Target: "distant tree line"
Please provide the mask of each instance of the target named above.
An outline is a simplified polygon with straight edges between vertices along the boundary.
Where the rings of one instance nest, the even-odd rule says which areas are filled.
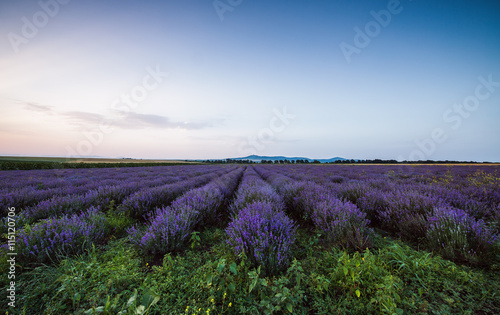
[[[100,162],[96,163],[70,162],[46,161],[30,161],[8,160],[0,160],[0,170],[19,170],[42,169],[60,169],[83,168],[99,168],[122,167],[138,167],[161,166],[184,165],[193,165],[198,163],[188,162],[183,163],[141,162],[126,162],[122,163],[114,162]],[[322,163],[318,160],[309,161],[304,159],[292,160],[262,160],[260,164],[350,164],[474,164],[481,163],[485,164],[493,162],[477,162],[471,161],[467,162],[461,161],[452,161],[448,160],[442,161],[435,161],[431,160],[421,161],[405,161],[399,162],[395,160],[384,160],[380,159],[368,160],[337,160],[333,162]],[[200,161],[200,163],[215,164],[259,164],[259,162],[248,160],[221,159],[217,160],[208,160]]]
[[[403,161],[399,162],[396,160],[369,159],[365,160],[356,160],[352,159],[338,160],[330,162],[323,163],[318,160],[313,160],[311,161],[306,159],[290,160],[286,159],[276,160],[262,160],[258,162],[250,160],[222,159],[216,160],[206,160],[202,163],[219,164],[264,164],[467,164],[488,163],[492,162],[456,161],[451,160],[439,161],[430,160],[420,161]]]
[[[389,160],[376,159],[372,160],[359,160],[355,161],[353,160],[335,161],[335,163],[348,163],[371,164],[468,164],[489,163],[493,162],[486,162],[466,161],[462,161],[446,160],[442,161],[440,160],[438,161],[432,160],[404,161],[399,162],[396,160]]]
[[[258,163],[251,160],[243,160],[225,159],[217,159],[213,160],[204,160],[203,163],[218,164],[255,164]]]
[[[261,164],[321,164],[321,162],[317,160],[309,161],[311,160],[303,160],[299,159],[297,160],[262,160]]]

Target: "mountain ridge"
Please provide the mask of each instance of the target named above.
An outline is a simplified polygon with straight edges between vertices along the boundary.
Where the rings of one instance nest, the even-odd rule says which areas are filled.
[[[250,155],[245,157],[231,158],[231,160],[249,160],[255,162],[260,162],[263,160],[269,161],[284,160],[292,161],[301,160],[306,160],[310,162],[314,161],[318,161],[322,163],[327,163],[334,162],[338,160],[344,161],[345,160],[350,160],[345,158],[339,157],[335,157],[327,159],[313,159],[305,157],[296,157],[274,156],[264,156],[254,155]]]

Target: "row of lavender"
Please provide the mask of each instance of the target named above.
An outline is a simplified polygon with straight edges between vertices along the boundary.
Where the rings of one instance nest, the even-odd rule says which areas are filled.
[[[224,214],[223,210],[230,204],[231,221],[227,229],[228,241],[238,255],[244,255],[253,263],[264,267],[265,272],[273,273],[287,266],[291,258],[291,248],[295,238],[295,221],[318,230],[330,241],[346,247],[361,249],[368,245],[374,228],[379,228],[411,241],[420,242],[449,258],[479,263],[494,259],[499,240],[498,234],[500,201],[500,181],[493,165],[486,169],[464,167],[458,168],[426,166],[402,168],[385,166],[261,166],[247,168],[239,185],[244,168],[236,166],[181,166],[165,168],[123,169],[118,170],[89,171],[86,175],[99,177],[94,188],[75,193],[56,195],[51,198],[32,203],[21,212],[22,221],[29,224],[19,234],[20,254],[28,261],[46,261],[60,253],[66,255],[80,252],[93,243],[103,243],[113,232],[106,212],[110,210],[141,222],[128,230],[130,241],[146,254],[159,254],[183,248],[191,232],[213,223],[213,219]],[[41,191],[63,188],[59,183],[49,183],[55,179],[48,176]],[[21,187],[12,185],[1,190],[20,194]],[[85,186],[89,184],[80,173],[80,179],[71,181],[83,183],[74,187]],[[0,173],[0,178],[5,180],[5,174]]]
[[[189,190],[203,185],[233,170],[238,167],[196,167],[187,168],[178,168],[177,181],[150,188],[151,182],[138,181],[97,189],[82,195],[69,195],[62,198],[57,196],[45,203],[43,202],[22,212],[21,216],[29,222],[35,222],[34,217],[41,220],[34,224],[26,224],[18,233],[17,254],[22,257],[24,262],[34,261],[39,262],[46,262],[58,256],[79,253],[90,247],[94,243],[102,243],[114,232],[106,213],[109,209],[101,206],[111,200],[118,201],[118,207],[115,211],[123,215],[142,220],[157,208],[166,206],[179,196]],[[141,206],[138,208],[134,208],[136,204]],[[46,204],[52,205],[48,208]]]
[[[488,215],[485,211],[498,208],[500,201],[500,166],[473,166],[469,165],[453,166],[434,165],[430,166],[385,166],[379,165],[366,166],[356,165],[354,166],[329,166],[321,167],[297,166],[283,167],[279,168],[292,178],[300,180],[312,180],[321,184],[356,182],[363,183],[368,181],[389,190],[400,184],[409,185],[430,194],[438,194],[449,202],[453,202],[456,207],[461,208],[465,207],[478,213],[477,215]]]
[[[119,205],[123,211],[135,218],[141,218],[147,210],[161,204],[170,202],[178,195],[188,189],[193,188],[195,183],[204,184],[210,179],[211,174],[221,174],[225,169],[213,167],[197,167],[187,168],[183,167],[170,169],[165,173],[161,173],[148,177],[131,175],[125,180],[114,180],[112,184],[107,180],[97,181],[92,184],[91,188],[84,193],[74,193],[61,196],[56,195],[49,199],[43,200],[32,206],[27,207],[21,213],[21,222],[26,223],[32,223],[42,219],[80,212],[91,207],[103,210],[112,205]],[[183,181],[199,177],[199,180],[185,183]]]
[[[277,192],[256,173],[254,167],[249,167],[245,173],[234,199],[230,207],[231,221],[226,230],[228,237],[228,244],[233,247],[238,256],[247,258],[254,266],[260,265],[264,274],[272,274],[287,267],[290,263],[292,246],[295,241],[296,227],[293,221],[285,213],[285,204]]]
[[[176,166],[178,167],[138,168],[128,168],[93,170],[41,170],[19,171],[0,171],[0,199],[1,217],[6,216],[5,208],[14,206],[19,209],[34,207],[41,202],[53,199],[64,198],[69,195],[76,196],[104,187],[108,189],[130,183],[138,187],[142,184],[150,187],[187,178],[185,174],[192,173],[193,168],[186,166]],[[195,173],[202,174],[206,169],[195,168]],[[56,199],[50,203],[57,203]]]
[[[161,254],[182,249],[185,245],[188,238],[197,226],[201,228],[214,223],[222,215],[221,211],[227,204],[237,187],[244,170],[243,168],[238,168],[198,188],[189,190],[185,193],[173,201],[172,204],[158,208],[147,216],[145,224],[139,224],[128,229],[129,238],[136,247],[146,254]]]
[[[264,273],[273,274],[287,267],[291,259],[291,250],[295,240],[296,228],[293,220],[288,217],[286,212],[302,221],[304,217],[308,218],[332,240],[341,243],[349,240],[345,245],[360,248],[366,246],[368,234],[373,232],[367,227],[369,222],[364,214],[353,204],[339,200],[325,188],[315,183],[295,181],[274,171],[257,168],[249,167],[245,172],[234,198],[229,208],[231,220],[226,230],[229,244],[238,256],[244,256],[252,265],[261,266]],[[210,224],[209,218],[214,216],[223,201],[229,199],[236,187],[241,171],[236,170],[220,179],[200,188],[188,191],[169,206],[157,210],[148,218],[145,225],[137,225],[128,230],[131,241],[146,254],[160,254],[185,248],[187,238],[197,225],[205,226]],[[225,187],[226,193],[220,193],[220,187]]]
[[[342,246],[357,249],[363,249],[369,244],[369,237],[372,231],[368,226],[370,222],[362,211],[351,202],[342,200],[328,188],[312,181],[302,180],[295,180],[277,172],[275,168],[268,168],[262,167],[257,170],[279,193],[284,199],[288,213],[298,221],[302,222],[303,225],[311,225],[323,234],[327,240]]]
[[[493,260],[498,250],[499,237],[498,233],[500,212],[499,183],[494,167],[485,172],[465,167],[459,168],[456,174],[449,169],[443,174],[430,167],[411,168],[412,172],[395,174],[394,168],[386,167],[386,173],[381,173],[382,167],[290,167],[272,168],[261,166],[265,171],[282,173],[270,178],[271,182],[290,201],[289,208],[299,212],[299,216],[306,220],[310,219],[319,230],[325,233],[332,240],[356,247],[363,244],[369,231],[363,221],[375,228],[380,228],[413,242],[423,243],[429,248],[440,253],[447,258],[481,264]],[[342,171],[343,175],[339,177],[337,170]],[[290,177],[296,181],[290,184]],[[364,221],[365,216],[370,221]]]

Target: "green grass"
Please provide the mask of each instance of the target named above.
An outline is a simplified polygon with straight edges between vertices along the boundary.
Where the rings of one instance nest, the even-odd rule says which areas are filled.
[[[431,253],[414,249],[398,240],[376,236],[373,248],[360,252],[348,252],[323,242],[321,235],[309,233],[299,229],[297,245],[294,251],[295,260],[286,272],[272,277],[263,277],[258,269],[251,269],[240,256],[236,258],[225,242],[226,236],[222,229],[214,227],[200,232],[198,241],[186,245],[186,251],[161,257],[143,257],[123,239],[113,239],[105,246],[91,250],[83,255],[66,259],[55,265],[17,268],[15,314],[115,314],[131,314],[140,311],[151,314],[256,314],[398,314],[498,314],[500,310],[500,274],[498,264],[487,269],[473,268],[451,262]],[[7,277],[2,277],[2,290],[6,293]],[[125,222],[116,222],[117,226],[127,225]],[[7,265],[1,265],[4,275]]]

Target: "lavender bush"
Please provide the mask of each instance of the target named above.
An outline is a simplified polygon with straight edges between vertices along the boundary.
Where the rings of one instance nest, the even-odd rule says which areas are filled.
[[[260,201],[266,201],[276,210],[283,209],[283,203],[282,199],[275,190],[260,177],[253,169],[249,169],[245,174],[239,187],[234,200],[230,208],[231,213],[234,215],[252,203]]]
[[[386,191],[374,190],[368,193],[358,201],[358,207],[368,214],[368,218],[373,222],[374,226],[379,227],[391,232],[399,235],[408,240],[417,241],[421,238],[425,238],[427,226],[427,219],[433,212],[434,208],[443,205],[439,198],[424,195],[416,191],[409,189],[399,189],[399,190],[387,192]]]
[[[242,177],[245,170],[245,167],[239,168],[225,175],[220,178],[214,180],[210,185],[214,187],[214,189],[218,189],[223,195],[225,199],[229,199],[234,193]]]
[[[293,182],[287,182],[278,188],[279,193],[282,197],[285,203],[287,211],[291,217],[297,220],[301,219],[305,217],[305,213],[309,213],[308,208],[309,206],[307,201],[304,201],[299,198],[297,198],[307,186],[306,182],[291,181]]]
[[[241,175],[242,170],[236,170],[202,187],[188,191],[183,195],[175,200],[171,205],[157,210],[152,214],[149,224],[142,228],[135,226],[127,230],[129,238],[133,244],[146,254],[161,254],[182,249],[187,239],[198,224],[205,225],[215,219],[218,211],[224,201],[225,194],[232,194],[230,190],[236,188],[237,180]]]
[[[359,250],[366,248],[369,244],[369,235],[371,232],[368,228],[369,220],[366,219],[366,214],[362,212],[353,204],[349,202],[344,202],[335,198],[330,198],[314,205],[314,209],[312,215],[312,220],[317,230],[325,234],[327,240],[335,243],[347,248],[351,248]]]
[[[87,249],[91,248],[93,243],[99,243],[104,241],[106,236],[111,232],[105,216],[95,208],[91,208],[79,215],[66,216],[56,219],[50,219],[42,221],[32,226],[27,225],[17,234],[18,241],[17,248],[19,259],[22,263],[34,262],[45,263],[53,261],[57,261],[66,256],[83,253]]]
[[[287,187],[288,189],[292,188],[292,191],[285,191],[286,194],[290,194],[293,193],[293,189],[296,189],[296,193],[293,197],[293,204],[292,211],[298,211],[302,216],[303,220],[310,221],[314,212],[316,205],[321,203],[331,198],[335,198],[333,196],[326,187],[317,184],[313,182],[300,182],[295,185],[291,187]],[[294,214],[297,215],[298,213]]]
[[[367,194],[370,189],[369,184],[363,181],[350,181],[346,182],[341,185],[336,185],[335,193],[339,199],[346,200],[351,202],[357,204],[358,200]]]
[[[289,265],[291,258],[291,248],[295,240],[296,228],[291,220],[281,211],[276,211],[270,202],[255,202],[242,209],[229,225],[226,230],[228,237],[228,244],[235,249],[236,254],[244,254],[254,266],[261,265],[266,274],[274,274],[284,269]]]
[[[498,252],[500,239],[498,234],[493,231],[481,220],[476,220],[464,211],[450,207],[442,207],[435,210],[434,215],[429,218],[429,227],[427,233],[427,242],[429,247],[446,258],[459,261],[464,261],[475,264],[486,264],[493,260]]]
[[[327,240],[343,246],[358,249],[366,248],[370,242],[370,236],[372,232],[368,227],[369,222],[366,218],[366,214],[360,211],[352,202],[338,200],[330,187],[331,183],[323,184],[318,184],[318,182],[325,182],[317,179],[310,181],[296,181],[279,174],[274,174],[268,170],[262,170],[258,169],[258,172],[272,184],[283,198],[286,206],[287,212],[294,218],[313,225],[316,230],[324,235]],[[303,179],[307,176],[299,176]]]
[[[488,219],[493,215],[492,210],[493,209],[492,205],[482,200],[482,194],[477,194],[477,190],[473,187],[474,193],[467,189],[463,189],[469,193],[457,189],[440,185],[426,185],[419,187],[419,191],[420,191],[429,196],[437,197],[445,203],[455,208],[462,209],[477,219]]]
[[[195,224],[202,222],[206,225],[210,219],[214,219],[224,200],[224,195],[215,185],[209,184],[205,186],[185,193],[181,198],[176,199],[171,205],[171,208],[180,213],[182,212],[191,213],[194,215],[193,219],[195,219]]]
[[[127,230],[131,242],[145,254],[161,254],[181,249],[184,245],[185,241],[190,234],[195,224],[197,214],[185,208],[177,211],[169,206],[157,211],[153,220],[144,228],[134,226]]]
[[[144,187],[151,187],[151,185],[162,184],[176,179],[172,176],[152,177],[148,179],[140,179],[140,173],[125,180],[100,181],[76,188],[74,187],[69,187],[66,194],[55,194],[52,198],[44,200],[24,210],[26,217],[32,223],[42,219],[60,216],[66,214],[78,214],[83,210],[92,206],[99,207],[104,211],[112,201],[117,205],[133,193]]]
[[[208,174],[204,175],[198,176],[188,180],[152,188],[143,189],[131,195],[125,199],[120,208],[126,215],[136,219],[144,220],[155,208],[166,206],[185,192],[189,190],[207,183],[218,175],[216,174]]]
[[[79,214],[82,210],[91,206],[90,204],[91,200],[84,195],[67,195],[63,196],[56,196],[51,199],[45,200],[39,203],[35,206],[28,208],[24,211],[26,216],[30,221],[31,224],[39,220],[50,218],[55,218],[64,215]]]

